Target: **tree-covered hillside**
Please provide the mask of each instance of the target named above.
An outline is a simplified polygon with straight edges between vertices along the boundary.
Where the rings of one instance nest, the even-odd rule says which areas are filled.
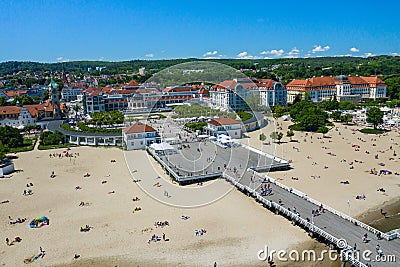
[[[8,62],[0,63],[0,77],[12,75],[19,71],[31,73],[61,72],[63,67],[67,73],[80,75],[89,74],[88,68],[92,68],[91,75],[97,75],[104,74],[108,75],[115,74],[136,74],[141,67],[145,67],[148,74],[142,78],[139,77],[139,83],[148,79],[152,74],[177,64],[194,61],[210,61],[228,65],[236,69],[242,70],[244,74],[258,78],[271,78],[282,81],[285,85],[293,79],[300,79],[309,78],[315,76],[326,76],[343,74],[346,75],[358,75],[363,76],[378,75],[387,83],[388,89],[388,95],[392,98],[400,98],[400,57],[396,56],[377,56],[368,58],[354,57],[333,57],[278,59],[197,59],[193,58],[183,59],[159,60],[137,60],[118,62],[94,61],[75,61],[71,62],[57,63],[17,62]],[[96,67],[107,67],[99,71],[95,70]]]

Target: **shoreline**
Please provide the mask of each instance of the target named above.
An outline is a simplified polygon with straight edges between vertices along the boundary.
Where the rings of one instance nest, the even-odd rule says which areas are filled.
[[[387,201],[382,204],[368,210],[361,215],[356,217],[359,220],[383,232],[388,232],[400,228],[400,197],[396,197],[398,198],[393,198]],[[382,215],[380,211],[381,209],[388,214],[387,215],[388,218],[386,218]]]

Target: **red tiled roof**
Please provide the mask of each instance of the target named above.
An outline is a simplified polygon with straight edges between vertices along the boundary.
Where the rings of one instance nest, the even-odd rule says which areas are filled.
[[[131,80],[130,82],[125,85],[128,86],[139,86],[141,85],[134,80]]]
[[[21,107],[13,106],[0,106],[0,115],[5,115],[18,114],[20,113],[22,109]]]
[[[373,76],[375,77],[363,77],[364,80],[369,84],[382,84],[384,83],[380,78]]]
[[[230,89],[234,89],[236,84],[238,84],[233,80],[226,80],[222,82],[213,86],[215,88],[227,88],[229,87]]]
[[[9,91],[2,91],[10,98],[14,98],[12,97],[24,95],[27,93],[27,90],[11,90]]]
[[[364,84],[367,82],[362,78],[364,77],[356,76],[349,76],[347,77],[350,83],[353,84]]]
[[[272,87],[274,82],[276,82],[275,80],[269,79],[258,79],[258,84],[256,84],[260,87]]]
[[[163,92],[190,92],[197,91],[197,87],[168,87],[164,89]]]
[[[123,129],[123,130],[125,134],[138,133],[151,132],[155,132],[155,129],[152,127],[148,125],[144,124],[140,122],[138,122],[128,127]]]
[[[236,124],[240,124],[241,123],[237,121],[228,117],[222,117],[220,118],[211,120],[209,123],[217,126],[230,125]]]

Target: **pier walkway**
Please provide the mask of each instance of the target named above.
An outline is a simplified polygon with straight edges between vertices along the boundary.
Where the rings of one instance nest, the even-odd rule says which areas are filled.
[[[371,227],[347,215],[341,213],[311,198],[296,189],[290,188],[267,176],[263,176],[252,170],[248,170],[243,176],[226,171],[223,173],[223,177],[234,185],[241,191],[252,197],[269,209],[285,217],[306,230],[313,236],[321,238],[327,243],[336,248],[341,248],[346,247],[342,251],[342,256],[346,259],[342,262],[347,262],[354,266],[368,266],[367,264],[374,266],[399,266],[400,256],[400,241],[397,237],[398,233],[387,234]],[[376,247],[378,244],[389,262],[378,262]],[[319,210],[322,204],[324,212],[317,216],[312,216],[312,210]],[[262,194],[261,187],[270,188],[272,193],[268,195]],[[364,260],[363,256],[363,252],[368,250],[372,252]],[[366,233],[369,241],[366,243],[361,240]],[[351,254],[355,245],[360,257],[357,257],[357,253]],[[296,213],[292,212],[295,208]]]

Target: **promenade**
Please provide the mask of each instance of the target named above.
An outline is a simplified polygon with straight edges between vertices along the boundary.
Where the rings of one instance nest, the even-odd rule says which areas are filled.
[[[321,238],[327,243],[337,248],[339,240],[345,240],[347,246],[344,250],[351,251],[356,245],[356,250],[361,254],[359,259],[349,256],[347,261],[355,266],[368,266],[367,264],[374,266],[387,266],[389,267],[398,266],[400,259],[400,241],[395,234],[390,235],[383,233],[329,207],[310,198],[307,195],[292,188],[288,188],[271,178],[266,176],[262,176],[255,172],[249,170],[241,177],[228,171],[224,172],[223,177],[233,184],[241,191],[251,196],[268,208],[287,218],[308,231],[312,236]],[[376,262],[377,256],[376,246],[379,245],[385,256],[392,255],[397,262],[380,262]],[[372,253],[368,256],[371,260],[367,261],[362,258],[362,253],[368,249]],[[319,210],[322,204],[324,211],[317,216],[312,216],[312,210]],[[262,194],[262,187],[272,190],[269,195]],[[363,242],[362,238],[366,233],[368,237],[368,243]]]

